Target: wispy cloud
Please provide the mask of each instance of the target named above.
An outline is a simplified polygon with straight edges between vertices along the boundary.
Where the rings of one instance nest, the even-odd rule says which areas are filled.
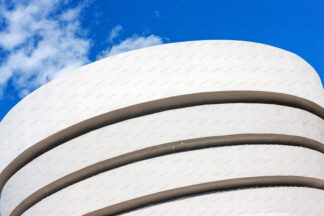
[[[155,15],[160,18],[161,16],[160,17],[160,12],[159,11],[155,11]]]
[[[122,27],[121,25],[118,25],[114,27],[111,31],[109,35],[108,40],[110,43],[113,43],[114,39],[118,37],[123,28]]]
[[[110,56],[129,51],[142,48],[161,44],[163,43],[163,39],[159,36],[157,36],[152,34],[148,36],[143,36],[133,35],[133,36],[126,39],[118,44],[114,45],[111,46],[101,52],[97,57],[97,59],[99,59]]]
[[[0,63],[0,97],[9,81],[13,83],[16,90],[21,97],[25,96],[30,91],[60,75],[70,71],[88,62],[89,41],[82,35],[82,29],[79,22],[79,16],[82,9],[82,5],[72,8],[66,8],[66,1],[60,0],[31,0],[29,1],[15,1],[8,7],[5,3],[1,3],[0,8],[0,20],[2,20],[0,35],[0,52],[4,57]]]

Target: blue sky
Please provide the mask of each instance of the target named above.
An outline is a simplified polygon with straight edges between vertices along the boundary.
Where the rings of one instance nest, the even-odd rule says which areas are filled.
[[[251,41],[263,43],[282,48],[297,54],[310,63],[324,80],[324,0],[318,0],[212,0],[197,1],[191,0],[165,0],[161,1],[141,0],[136,1],[126,0],[92,0],[84,1],[62,0],[0,0],[0,121],[9,110],[24,97],[40,86],[59,76],[83,65],[104,57],[135,49],[159,44],[193,40],[224,39]]]

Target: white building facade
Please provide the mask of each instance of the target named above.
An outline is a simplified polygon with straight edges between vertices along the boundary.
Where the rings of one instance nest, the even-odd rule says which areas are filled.
[[[84,66],[41,87],[18,103],[0,123],[0,184],[2,188],[0,206],[2,216],[15,215],[37,216],[76,215],[234,215],[275,216],[324,215],[324,93],[322,84],[316,71],[300,57],[281,49],[257,43],[237,41],[219,41],[215,40],[175,43],[150,47],[113,56]]]

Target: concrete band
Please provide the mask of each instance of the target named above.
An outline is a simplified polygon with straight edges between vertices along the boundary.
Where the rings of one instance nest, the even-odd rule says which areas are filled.
[[[313,102],[303,98],[286,94],[260,91],[221,91],[217,92],[213,92],[197,93],[166,98],[142,103],[134,105],[108,112],[80,122],[62,130],[44,139],[33,145],[24,151],[8,164],[4,170],[0,173],[0,190],[1,192],[6,182],[18,171],[27,164],[39,156],[48,151],[66,142],[96,129],[129,119],[169,110],[195,106],[211,104],[240,103],[250,103],[273,104],[287,106],[305,110],[314,114],[324,119],[324,108]]]
[[[306,187],[319,189],[324,191],[324,180],[314,178],[295,176],[262,176],[260,177],[250,177],[216,181],[183,187],[178,188],[160,192],[136,198],[103,208],[89,213],[85,214],[85,216],[109,216],[123,213],[147,206],[149,205],[156,204],[174,199],[211,192],[225,191],[230,190],[247,188],[264,187],[289,186]]]
[[[234,135],[231,135],[208,137],[193,139],[178,141],[154,146],[131,152],[108,159],[94,164],[81,169],[63,177],[43,187],[32,194],[24,200],[15,208],[11,214],[13,216],[17,216],[22,214],[27,210],[45,198],[71,185],[96,175],[125,165],[152,158],[175,153],[207,148],[227,146],[244,145],[249,145],[253,144],[258,145],[265,145],[269,144],[293,146],[298,146],[315,150],[324,154],[324,144],[308,138],[303,137],[279,134],[238,134]]]

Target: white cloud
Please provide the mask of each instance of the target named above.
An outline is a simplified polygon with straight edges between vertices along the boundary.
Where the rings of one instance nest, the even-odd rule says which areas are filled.
[[[119,36],[120,32],[123,29],[121,25],[118,25],[114,27],[111,31],[109,35],[108,40],[110,43],[113,43],[113,40]]]
[[[9,10],[4,4],[0,4],[0,16],[4,21],[5,27],[0,33],[0,48],[7,54],[4,60],[0,64],[0,95],[10,79],[13,82],[18,93],[22,97],[32,90],[62,74],[81,66],[88,62],[89,41],[80,35],[82,34],[79,22],[79,15],[82,7],[70,8],[64,9],[64,1],[58,0],[31,0],[26,2],[22,1],[13,1],[14,8]]]
[[[144,36],[139,36],[135,35],[132,37],[128,38],[120,43],[109,48],[101,52],[97,57],[99,59],[106,57],[133,50],[146,47],[162,44],[164,40],[160,37],[152,34],[152,35],[146,37]]]

